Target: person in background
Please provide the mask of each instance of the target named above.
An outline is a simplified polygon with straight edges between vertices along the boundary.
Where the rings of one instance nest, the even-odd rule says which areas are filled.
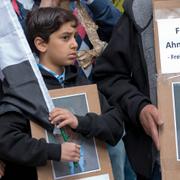
[[[124,9],[123,6],[124,0],[111,0],[116,8],[119,9],[120,12],[123,13],[124,13]]]
[[[125,121],[125,127],[126,133],[123,139],[124,140],[127,153],[132,166],[136,173],[138,180],[161,180],[161,174],[159,156],[159,148],[160,150],[158,128],[163,125],[163,120],[160,118],[157,106],[157,101],[156,66],[154,52],[154,48],[152,8],[152,0],[125,0],[124,5],[125,12],[119,21],[110,41],[107,47],[101,56],[97,59],[95,68],[94,69],[94,80],[97,82],[100,89],[109,101],[110,104],[119,107],[121,107],[127,116],[128,121]]]

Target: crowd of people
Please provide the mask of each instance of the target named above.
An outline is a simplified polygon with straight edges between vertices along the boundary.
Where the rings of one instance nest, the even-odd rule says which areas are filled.
[[[88,113],[84,116],[78,116],[66,109],[60,108],[55,108],[49,115],[49,119],[50,123],[60,128],[67,126],[86,137],[95,137],[100,139],[106,143],[112,165],[114,180],[161,180],[161,172],[159,156],[160,145],[159,144],[158,127],[162,126],[164,122],[160,119],[157,105],[156,66],[155,62],[153,32],[152,0],[120,0],[116,1],[104,0],[83,0],[79,1],[71,0],[33,0],[29,1],[23,0],[11,0],[12,6],[22,27],[30,47],[37,61],[37,65],[46,85],[49,90],[76,86],[87,85],[92,83],[96,83],[98,87],[102,115],[98,115],[92,112]],[[31,137],[30,123],[29,116],[24,112],[16,110],[3,111],[1,108],[7,105],[3,103],[4,93],[4,88],[7,84],[6,77],[0,82],[0,96],[1,100],[0,109],[0,175],[2,180],[20,179],[33,180],[37,179],[36,167],[45,165],[48,160],[71,162],[78,162],[80,158],[80,145],[70,142],[66,142],[62,144],[56,144],[48,143],[43,139],[38,140]],[[84,23],[81,12],[87,18]],[[90,28],[86,23],[87,19],[92,25]]]

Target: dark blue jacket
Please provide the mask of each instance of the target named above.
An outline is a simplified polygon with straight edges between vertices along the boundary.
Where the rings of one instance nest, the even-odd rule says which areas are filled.
[[[90,11],[92,15],[93,19],[98,26],[99,26],[98,30],[98,34],[101,40],[108,42],[109,42],[114,27],[121,16],[121,15],[120,11],[116,8],[114,6],[109,0],[93,0],[95,1],[91,4],[86,6]],[[84,2],[83,5],[85,5]]]

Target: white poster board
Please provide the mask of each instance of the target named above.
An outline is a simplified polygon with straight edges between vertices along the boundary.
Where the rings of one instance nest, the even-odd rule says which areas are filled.
[[[175,18],[177,19],[163,19],[157,20],[158,31],[159,43],[160,54],[161,64],[161,72],[162,74],[171,73],[179,73],[180,71],[180,18]]]

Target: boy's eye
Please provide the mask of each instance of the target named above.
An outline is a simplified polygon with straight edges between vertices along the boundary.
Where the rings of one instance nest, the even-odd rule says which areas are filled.
[[[61,38],[66,41],[69,40],[70,37],[68,36],[62,36]]]
[[[77,32],[74,36],[75,40],[77,38],[78,34]]]

